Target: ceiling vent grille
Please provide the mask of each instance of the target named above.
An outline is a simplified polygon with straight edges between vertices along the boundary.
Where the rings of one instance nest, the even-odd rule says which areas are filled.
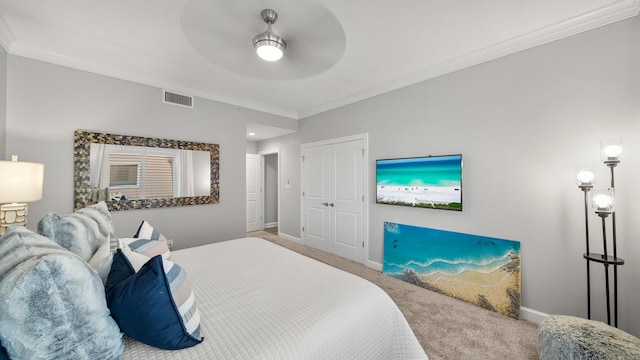
[[[166,103],[186,107],[193,108],[193,98],[194,97],[175,93],[167,91],[168,90],[163,90],[163,102]]]

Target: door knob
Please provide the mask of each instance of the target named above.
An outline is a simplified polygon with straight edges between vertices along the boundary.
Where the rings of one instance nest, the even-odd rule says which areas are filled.
[[[330,203],[329,206],[333,207],[334,205],[334,203]]]
[[[321,203],[322,205],[327,206],[330,204],[327,202],[323,202],[325,203]]]

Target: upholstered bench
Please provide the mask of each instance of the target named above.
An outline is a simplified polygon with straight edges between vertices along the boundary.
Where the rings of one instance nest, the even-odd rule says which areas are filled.
[[[640,359],[640,339],[612,326],[599,321],[584,319],[570,316],[554,315],[548,317],[540,323],[538,333],[538,351],[540,360],[553,360],[606,359],[627,360]]]

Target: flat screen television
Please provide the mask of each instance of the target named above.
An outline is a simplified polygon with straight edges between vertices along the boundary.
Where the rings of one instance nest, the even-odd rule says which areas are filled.
[[[376,203],[406,206],[462,211],[462,171],[463,163],[461,154],[454,155],[430,156],[408,158],[382,159],[376,160]]]

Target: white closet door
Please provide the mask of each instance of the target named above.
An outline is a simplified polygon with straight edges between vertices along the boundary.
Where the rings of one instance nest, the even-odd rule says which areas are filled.
[[[362,263],[364,262],[364,171],[363,140],[353,140],[324,145],[303,148],[302,168],[303,180],[303,243],[324,251],[329,252]]]

